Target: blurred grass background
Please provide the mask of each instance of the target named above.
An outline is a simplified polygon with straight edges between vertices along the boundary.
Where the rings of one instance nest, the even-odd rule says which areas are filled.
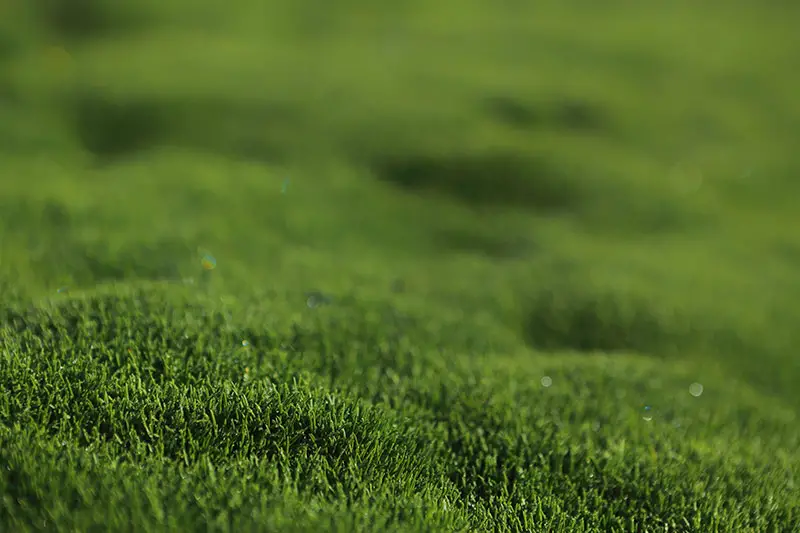
[[[355,315],[391,306],[417,319],[419,350],[454,349],[456,360],[479,359],[477,373],[533,372],[545,365],[566,365],[576,384],[570,402],[586,402],[579,383],[593,374],[688,376],[725,390],[725,398],[749,398],[762,416],[800,409],[798,342],[800,279],[800,99],[798,6],[790,2],[506,2],[491,5],[471,0],[371,2],[181,2],[74,0],[5,0],[0,7],[0,288],[9,307],[68,305],[111,289],[134,299],[141,290],[180,309],[183,288],[236,316],[238,327],[285,329],[308,318],[307,292],[320,290],[343,315],[321,330],[321,343],[341,343],[341,354],[387,326],[379,319],[348,337]],[[364,353],[341,371],[310,360],[303,364],[327,376],[334,391],[371,363]],[[209,273],[199,266],[202,249],[214,255],[218,267]]]

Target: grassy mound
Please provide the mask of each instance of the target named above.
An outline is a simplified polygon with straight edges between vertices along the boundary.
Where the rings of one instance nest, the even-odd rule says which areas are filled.
[[[582,529],[670,528],[779,530],[797,516],[797,502],[786,493],[797,469],[798,433],[785,430],[796,414],[747,390],[727,391],[724,378],[708,373],[700,397],[684,364],[665,369],[660,363],[640,356],[554,356],[505,357],[474,350],[469,360],[452,351],[430,350],[431,339],[414,319],[392,323],[367,305],[345,301],[322,317],[309,312],[287,328],[270,324],[269,316],[240,318],[180,288],[157,285],[133,290],[108,288],[24,310],[7,308],[2,317],[4,344],[3,384],[4,490],[14,503],[2,514],[9,524],[87,528],[104,523],[117,527],[199,527],[208,519],[226,527],[244,527],[255,522],[286,528],[298,519],[309,527],[393,527],[412,530],[445,528]],[[291,305],[276,295],[272,306]]]
[[[798,302],[797,128],[795,6],[744,2],[720,11],[688,3],[570,8],[562,3],[489,7],[478,2],[405,2],[379,8],[360,0],[323,7],[309,2],[109,3],[13,0],[0,7],[0,472],[0,531],[565,531],[793,531],[800,528],[800,472]]]

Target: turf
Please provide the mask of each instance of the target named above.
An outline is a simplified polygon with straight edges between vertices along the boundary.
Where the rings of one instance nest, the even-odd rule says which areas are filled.
[[[800,532],[800,393],[800,332],[800,179],[800,91],[798,7],[792,2],[508,2],[495,5],[471,0],[340,2],[6,0],[0,11],[0,531],[38,531],[613,531]]]

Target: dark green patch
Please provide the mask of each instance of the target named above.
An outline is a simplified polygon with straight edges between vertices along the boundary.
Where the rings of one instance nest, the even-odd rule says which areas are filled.
[[[775,254],[790,265],[800,266],[800,244],[796,244],[791,242],[783,242],[774,246],[774,250]]]
[[[537,104],[508,96],[492,96],[485,99],[482,106],[489,114],[499,121],[512,127],[524,129],[545,129],[594,132],[607,130],[609,126],[606,113],[596,105],[579,99],[572,99],[564,97]]]
[[[8,60],[13,58],[25,48],[25,42],[13,28],[9,28],[5,21],[1,21],[4,23],[0,27],[0,65],[5,64]],[[0,82],[4,82],[4,78],[0,77]],[[0,92],[0,97],[3,96]]]
[[[67,234],[74,218],[63,204],[55,200],[48,200],[41,203],[30,201],[26,199],[19,199],[12,202],[0,200],[0,229],[7,234],[40,234],[45,233],[56,238]]]
[[[159,146],[170,146],[194,149],[207,153],[214,153],[237,160],[250,160],[262,162],[282,162],[306,145],[306,117],[289,106],[269,102],[256,105],[223,99],[215,100],[184,98],[177,99],[120,97],[111,95],[99,89],[82,89],[68,104],[75,131],[81,144],[101,161],[111,161]]]
[[[565,98],[557,101],[552,104],[552,116],[555,123],[566,129],[580,131],[595,131],[603,129],[607,127],[607,119],[604,112],[595,105],[585,101]]]
[[[123,0],[112,2],[101,0],[32,0],[34,12],[39,20],[45,28],[57,37],[69,39],[85,39],[96,38],[123,31],[130,31],[143,26],[148,18],[134,3]]]
[[[551,161],[543,157],[534,157],[511,152],[491,152],[486,154],[474,153],[454,153],[434,155],[387,156],[373,161],[372,168],[377,177],[409,190],[433,192],[449,196],[469,205],[525,208],[543,212],[568,210],[577,207],[583,197],[572,176],[568,176]]]
[[[512,126],[525,129],[540,125],[544,118],[540,111],[516,98],[504,96],[487,97],[482,103],[482,107],[486,109],[491,116],[504,123]]]
[[[680,340],[680,331],[669,331],[673,324],[666,324],[657,310],[644,302],[628,296],[623,297],[612,292],[599,292],[595,290],[583,292],[577,287],[560,286],[541,290],[531,298],[524,328],[524,334],[529,344],[537,349],[552,350],[563,349],[589,352],[640,351],[648,353],[672,349],[671,344]]]
[[[146,149],[151,148],[164,141],[169,127],[168,110],[156,99],[126,100],[116,98],[97,90],[85,90],[76,95],[70,102],[70,115],[74,122],[75,133],[83,147],[103,161],[120,157],[129,156]]]

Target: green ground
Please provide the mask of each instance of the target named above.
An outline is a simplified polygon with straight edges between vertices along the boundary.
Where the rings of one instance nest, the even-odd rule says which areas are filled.
[[[423,0],[312,2],[101,0],[5,0],[0,12],[0,531],[615,531],[800,532],[800,357],[800,76],[797,2],[634,2]]]

